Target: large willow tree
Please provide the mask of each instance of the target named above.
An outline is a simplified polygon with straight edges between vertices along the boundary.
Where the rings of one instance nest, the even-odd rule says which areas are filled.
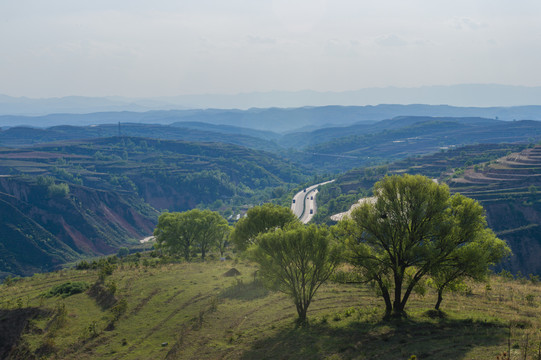
[[[281,229],[259,235],[257,243],[250,248],[250,255],[260,266],[260,275],[266,285],[272,289],[282,292],[290,296],[296,307],[299,325],[303,326],[307,324],[307,310],[315,294],[319,288],[331,275],[339,261],[338,250],[331,245],[328,230],[314,225],[307,227],[300,225],[289,228]]]
[[[405,315],[405,306],[413,290],[422,278],[429,275],[439,276],[442,280],[455,268],[462,266],[458,258],[472,258],[471,251],[477,251],[477,257],[491,259],[481,264],[485,269],[507,252],[500,251],[501,256],[485,256],[494,248],[507,248],[504,242],[490,235],[484,215],[484,210],[478,202],[458,194],[451,196],[447,186],[438,184],[424,176],[397,175],[386,177],[374,185],[375,203],[366,202],[351,213],[351,217],[338,224],[338,231],[346,240],[347,255],[350,262],[357,267],[365,279],[377,286],[386,306],[386,316],[401,317]],[[483,242],[482,246],[474,246],[476,242]]]

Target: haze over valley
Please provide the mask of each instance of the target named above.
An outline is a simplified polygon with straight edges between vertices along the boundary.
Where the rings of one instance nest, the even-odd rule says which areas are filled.
[[[457,1],[446,3],[426,0],[369,2],[313,0],[231,1],[108,1],[29,0],[0,3],[0,306],[0,359],[427,359],[538,360],[541,341],[541,142],[541,4],[537,1]]]

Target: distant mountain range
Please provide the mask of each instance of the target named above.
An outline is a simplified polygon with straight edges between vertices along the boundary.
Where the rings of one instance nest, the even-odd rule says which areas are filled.
[[[541,137],[541,121],[531,120],[507,121],[477,117],[449,117],[401,116],[379,121],[359,121],[347,126],[324,126],[324,122],[339,116],[342,121],[362,118],[363,107],[322,107],[324,108],[271,109],[244,111],[237,110],[233,111],[212,110],[204,111],[200,119],[210,121],[237,122],[243,124],[253,123],[262,127],[274,127],[289,129],[312,121],[313,126],[294,132],[280,133],[229,125],[212,124],[206,122],[180,121],[167,125],[161,124],[127,123],[78,126],[60,125],[44,128],[35,128],[18,126],[0,130],[0,145],[6,147],[21,147],[70,140],[92,139],[116,136],[156,139],[192,141],[211,143],[225,143],[275,153],[310,167],[315,172],[336,172],[402,158],[439,151],[441,149],[477,143],[536,143]],[[72,116],[86,118],[96,114]],[[184,118],[192,120],[193,115]],[[165,115],[163,119],[173,119]]]
[[[430,86],[411,88],[386,87],[382,88],[367,88],[353,91],[331,92],[321,92],[308,90],[291,92],[283,91],[257,92],[228,95],[224,94],[208,94],[145,98],[109,97],[92,97],[72,96],[57,98],[47,98],[37,99],[0,95],[0,115],[44,115],[56,113],[88,113],[118,111],[126,111],[143,112],[153,110],[206,109],[210,108],[233,109],[266,108],[272,107],[293,108],[308,106],[324,106],[328,105],[359,106],[386,104],[420,104],[439,105],[443,104],[462,107],[479,107],[541,105],[541,87],[532,87],[486,84],[466,84],[447,86]],[[462,115],[441,114],[437,116],[460,116]],[[397,114],[401,115],[424,115],[422,114]]]
[[[304,131],[311,131],[323,128],[345,126],[363,123],[367,124],[402,116],[461,117],[472,118],[476,117],[499,120],[541,120],[541,105],[506,107],[456,107],[445,105],[388,105],[366,106],[333,106],[290,108],[255,108],[246,110],[230,109],[162,110],[157,111],[137,112],[118,111],[114,112],[97,112],[85,114],[54,114],[38,116],[10,115],[0,116],[0,127],[30,126],[35,127],[45,127],[65,125],[87,126],[101,124],[135,123],[156,124],[174,124],[180,127],[185,127],[183,123],[203,123],[221,126],[220,132],[227,132],[226,127],[253,129],[266,132],[285,133]]]

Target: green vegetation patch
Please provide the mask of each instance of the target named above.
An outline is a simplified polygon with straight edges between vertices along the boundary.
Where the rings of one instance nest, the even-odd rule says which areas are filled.
[[[63,298],[80,293],[84,292],[89,288],[89,284],[83,281],[79,281],[73,282],[69,281],[67,282],[53,286],[45,296],[48,297],[60,296]]]

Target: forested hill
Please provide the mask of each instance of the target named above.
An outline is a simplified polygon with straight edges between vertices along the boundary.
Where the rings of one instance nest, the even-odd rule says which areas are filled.
[[[81,256],[107,254],[130,242],[134,242],[152,233],[159,212],[166,209],[171,211],[186,210],[200,205],[222,211],[224,215],[236,213],[244,206],[284,196],[289,189],[305,181],[307,177],[303,169],[274,155],[229,144],[156,140],[140,138],[116,137],[80,141],[62,142],[34,147],[0,148],[0,202],[2,238],[7,240],[2,242],[0,250],[3,254],[0,266],[0,274],[27,274],[53,268],[59,264]]]
[[[521,121],[503,121],[475,118],[430,118],[406,117],[393,120],[387,123],[385,129],[375,132],[369,132],[370,127],[356,133],[352,128],[351,135],[334,139],[304,148],[295,158],[299,162],[310,163],[319,168],[323,168],[329,171],[344,171],[355,167],[371,165],[393,160],[403,159],[412,156],[423,155],[439,151],[443,148],[456,147],[478,143],[491,144],[520,142],[524,143],[538,141],[541,136],[541,122],[525,120]],[[383,121],[377,124],[381,128],[385,125]]]
[[[355,108],[330,107],[313,112],[309,109],[291,109],[289,113],[284,109],[271,109],[248,112],[253,115],[266,113],[270,118],[275,115],[276,124],[281,122],[279,114],[297,114],[298,118],[288,118],[289,124],[311,123],[313,127],[324,127],[316,130],[310,129],[288,133],[279,133],[236,126],[188,121],[191,117],[167,125],[136,123],[106,124],[83,126],[55,126],[47,128],[14,127],[0,131],[0,144],[8,147],[33,145],[65,140],[90,139],[120,135],[172,140],[219,142],[282,154],[297,162],[311,166],[315,172],[342,172],[352,168],[436,152],[443,148],[479,143],[534,142],[541,136],[541,122],[532,120],[508,121],[477,117],[448,117],[404,116],[378,121],[359,121],[347,126],[335,126],[341,122],[352,122],[355,117],[362,118]],[[235,116],[249,116],[242,112],[221,113],[209,111],[207,115],[228,114],[227,121],[233,123]],[[253,123],[238,120],[240,125],[257,126],[258,117]],[[166,119],[173,121],[179,119],[172,117]],[[203,121],[212,121],[204,117]],[[328,121],[325,126],[324,119]]]
[[[272,133],[259,132],[254,130],[232,127],[214,126],[202,123],[182,123],[170,125],[126,123],[120,124],[104,124],[89,126],[80,126],[62,125],[45,128],[37,128],[22,126],[13,127],[0,132],[0,144],[7,147],[47,143],[56,141],[90,139],[117,136],[140,137],[169,140],[178,140],[202,142],[219,142],[233,144],[261,150],[276,151],[280,147],[272,141]]]

